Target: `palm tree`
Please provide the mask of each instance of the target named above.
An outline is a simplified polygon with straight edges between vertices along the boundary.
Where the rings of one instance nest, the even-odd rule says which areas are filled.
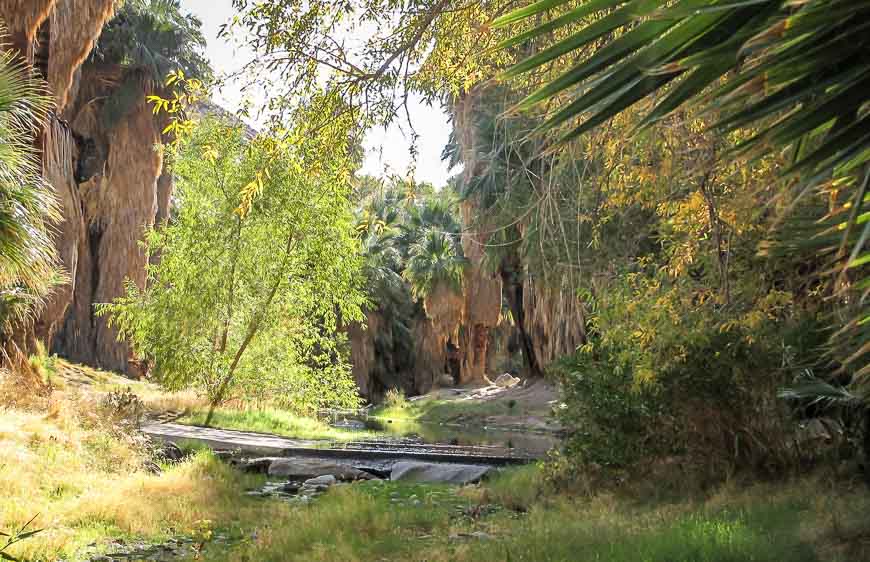
[[[461,294],[462,277],[466,261],[457,242],[456,237],[444,232],[430,227],[421,234],[419,240],[412,244],[409,251],[409,256],[403,276],[410,283],[412,292],[416,298],[424,300],[433,296],[437,290],[443,288]]]
[[[523,99],[516,108],[555,107],[541,128],[567,143],[648,97],[656,101],[639,127],[647,127],[683,107],[720,115],[714,129],[725,133],[745,128],[753,133],[732,152],[733,157],[753,157],[786,151],[792,155],[792,164],[782,171],[782,196],[797,201],[814,191],[829,194],[834,204],[817,220],[815,238],[827,260],[825,269],[834,273],[830,283],[844,310],[842,326],[832,341],[844,370],[852,370],[856,380],[870,373],[870,313],[867,306],[870,289],[868,240],[870,232],[868,183],[870,179],[870,59],[866,55],[870,46],[870,3],[851,0],[590,0],[556,14],[569,0],[542,0],[494,20],[494,26],[508,26],[537,17],[542,20],[502,44],[507,49],[533,40],[551,43],[508,70],[504,76],[509,79],[559,63],[568,69]],[[562,33],[562,40],[551,40],[555,33]]]
[[[89,64],[100,66],[120,67],[120,77],[118,85],[104,104],[102,114],[103,123],[109,128],[118,123],[135,104],[145,90],[161,86],[169,73],[180,70],[186,76],[203,79],[211,77],[211,70],[208,62],[201,53],[205,46],[206,42],[201,30],[201,22],[193,15],[183,14],[179,0],[128,0],[104,28],[90,56]]]
[[[55,286],[63,281],[55,248],[52,239],[52,225],[60,219],[59,206],[50,187],[42,177],[41,168],[32,140],[46,120],[51,104],[46,85],[32,76],[32,71],[18,60],[14,51],[8,50],[0,54],[0,158],[0,329],[5,344],[10,343],[13,329],[33,320],[35,314]]]

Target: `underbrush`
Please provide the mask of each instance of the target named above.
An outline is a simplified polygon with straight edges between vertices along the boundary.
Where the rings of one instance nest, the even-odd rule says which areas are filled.
[[[790,384],[803,367],[815,360],[825,337],[824,323],[812,313],[798,308],[787,293],[771,291],[750,305],[717,308],[699,299],[691,289],[676,285],[667,286],[659,280],[636,277],[624,287],[614,287],[595,304],[588,344],[550,368],[550,374],[560,382],[564,404],[559,413],[570,435],[565,455],[588,468],[621,469],[643,467],[651,471],[684,470],[704,486],[720,482],[739,472],[780,477],[802,466],[801,452],[794,445],[797,425],[788,404],[777,398],[777,390]]]

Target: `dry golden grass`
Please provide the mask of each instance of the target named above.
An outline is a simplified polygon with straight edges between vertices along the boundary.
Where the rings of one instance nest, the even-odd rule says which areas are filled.
[[[36,514],[35,527],[44,531],[14,547],[12,554],[27,559],[49,559],[73,555],[89,543],[117,537],[138,537],[148,540],[159,540],[173,534],[189,532],[198,520],[211,519],[228,524],[240,517],[267,515],[268,509],[261,505],[254,506],[243,494],[244,489],[259,484],[259,478],[237,473],[208,454],[201,453],[156,475],[148,470],[150,456],[147,448],[139,439],[110,428],[94,412],[98,409],[91,398],[52,398],[48,411],[38,412],[0,407],[0,510],[0,531],[17,529]],[[253,516],[252,509],[260,510]]]

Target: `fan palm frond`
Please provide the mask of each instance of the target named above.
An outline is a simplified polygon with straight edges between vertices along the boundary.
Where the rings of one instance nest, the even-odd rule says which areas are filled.
[[[648,127],[682,107],[719,115],[714,128],[723,133],[740,129],[752,131],[751,136],[733,149],[732,156],[751,158],[782,152],[793,154],[792,164],[782,171],[782,197],[796,201],[812,190],[825,191],[838,199],[833,211],[821,216],[815,236],[839,236],[829,248],[827,266],[841,302],[851,311],[833,342],[844,368],[858,376],[870,374],[870,311],[867,306],[870,283],[867,273],[870,262],[870,218],[868,188],[870,177],[870,57],[870,2],[851,0],[589,0],[570,10],[560,9],[567,0],[542,0],[497,19],[494,26],[507,26],[536,16],[544,22],[502,44],[506,48],[532,40],[550,44],[505,72],[506,79],[538,70],[555,61],[567,61],[567,70],[517,103],[518,110],[551,104],[554,108],[540,130],[551,132],[562,142],[568,142],[650,97],[656,100],[639,127]],[[554,30],[572,29],[562,40],[551,40]]]
[[[211,68],[202,53],[206,43],[201,30],[201,22],[192,15],[183,14],[179,0],[127,0],[104,29],[90,58],[91,63],[117,65],[123,69],[122,83],[112,94],[104,105],[101,117],[105,125],[110,128],[121,120],[141,97],[144,89],[150,84],[161,84],[172,71],[181,70],[187,76],[204,79],[211,77]]]
[[[0,54],[0,328],[7,333],[14,325],[31,320],[54,286],[62,281],[55,247],[52,238],[52,227],[60,218],[59,205],[50,187],[43,179],[33,140],[47,118],[51,105],[45,84],[33,77],[33,72],[19,61],[10,49]]]
[[[405,278],[411,285],[412,294],[417,298],[424,298],[432,292],[437,285],[444,283],[458,292],[461,288],[463,274],[467,261],[462,254],[457,242],[448,234],[440,231],[429,229],[410,247],[410,255],[403,274]]]

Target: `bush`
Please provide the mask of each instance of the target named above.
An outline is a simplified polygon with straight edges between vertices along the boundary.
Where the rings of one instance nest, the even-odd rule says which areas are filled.
[[[388,409],[404,409],[407,405],[407,400],[404,393],[401,389],[392,388],[386,391],[383,402],[383,406]]]
[[[559,413],[570,434],[566,454],[575,460],[604,467],[623,467],[679,459],[679,467],[698,467],[717,479],[746,467],[763,473],[777,471],[794,462],[788,408],[775,397],[777,389],[788,383],[794,370],[825,336],[814,316],[793,309],[787,295],[771,293],[745,309],[725,310],[683,299],[679,288],[662,289],[659,285],[650,291],[616,291],[597,306],[590,343],[549,369],[563,388],[565,405]]]
[[[129,388],[121,390],[121,389],[111,391],[100,399],[99,408],[100,412],[103,416],[110,424],[131,428],[138,428],[140,424],[145,411],[145,406],[141,399]]]

